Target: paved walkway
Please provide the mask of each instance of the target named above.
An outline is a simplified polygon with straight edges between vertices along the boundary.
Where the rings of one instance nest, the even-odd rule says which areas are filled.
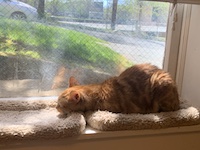
[[[93,23],[75,22],[61,21],[60,21],[57,22],[64,24],[76,25],[80,25],[84,27],[84,26],[87,27],[102,29],[110,29],[110,24]],[[164,26],[142,26],[141,29],[141,31],[156,32],[164,32],[166,31],[166,27]],[[116,29],[115,27],[116,30],[129,31],[134,31],[136,30],[135,25],[116,25]]]

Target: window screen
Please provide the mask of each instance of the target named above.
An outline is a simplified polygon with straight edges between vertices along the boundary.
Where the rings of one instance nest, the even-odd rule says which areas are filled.
[[[82,84],[86,84],[99,83],[112,76],[116,76],[121,72],[132,65],[140,63],[151,63],[161,68],[164,56],[166,28],[168,16],[169,3],[152,2],[148,2],[136,0],[45,0],[23,0],[19,1],[11,0],[0,0],[0,86],[0,97],[47,96],[52,96],[57,95],[63,90],[68,87],[68,78],[73,75]]]

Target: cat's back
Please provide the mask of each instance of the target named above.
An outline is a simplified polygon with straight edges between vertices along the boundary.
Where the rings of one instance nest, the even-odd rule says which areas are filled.
[[[118,76],[118,82],[122,84],[126,84],[132,87],[138,88],[137,87],[139,86],[140,89],[147,88],[146,86],[149,84],[149,80],[154,73],[160,70],[159,68],[153,65],[149,64],[137,64],[127,69]]]
[[[161,69],[159,69],[159,68],[153,65],[149,64],[139,64],[135,65],[127,69],[123,72],[120,74],[119,78],[123,79],[124,78],[137,77],[138,79],[145,78],[152,76],[153,73]]]
[[[139,64],[131,67],[127,69],[118,76],[117,82],[120,87],[121,91],[121,95],[125,95],[126,103],[129,103],[129,107],[130,105],[130,101],[132,104],[132,102],[141,109],[140,112],[145,113],[161,111],[165,111],[176,110],[178,109],[179,102],[177,89],[175,84],[170,75],[170,74],[159,68],[153,65],[149,64]]]

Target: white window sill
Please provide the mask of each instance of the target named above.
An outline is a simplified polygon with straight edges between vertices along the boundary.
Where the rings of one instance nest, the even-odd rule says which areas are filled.
[[[200,135],[200,125],[195,125],[193,126],[185,126],[169,128],[162,129],[158,129],[138,130],[131,130],[113,131],[102,131],[96,130],[90,127],[86,127],[86,128],[82,135],[79,136],[78,139],[91,139],[97,138],[95,139],[108,138],[129,137],[146,136],[166,135],[173,134],[183,134],[188,133],[199,132]]]
[[[199,140],[200,138],[200,125],[195,126],[191,126],[171,128],[164,129],[148,130],[137,130],[129,131],[131,130],[123,131],[111,131],[107,132],[103,131],[97,131],[88,127],[87,128],[82,135],[77,136],[73,137],[56,139],[44,140],[19,141],[17,141],[8,145],[0,145],[0,149],[26,150],[64,150],[68,149],[73,150],[78,150],[82,149],[93,150],[111,149],[118,150],[127,149],[134,150],[142,150],[146,149],[161,150],[159,149],[166,150],[180,150],[178,149],[185,150],[191,149],[194,150],[199,150],[200,144]]]

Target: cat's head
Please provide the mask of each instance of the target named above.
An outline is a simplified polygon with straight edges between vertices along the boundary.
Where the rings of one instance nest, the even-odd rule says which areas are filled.
[[[81,87],[77,81],[74,77],[70,77],[69,82],[69,88],[66,89],[58,98],[57,106],[56,108],[61,114],[65,114],[75,111],[83,111],[84,109],[84,105],[82,100],[81,91]]]

